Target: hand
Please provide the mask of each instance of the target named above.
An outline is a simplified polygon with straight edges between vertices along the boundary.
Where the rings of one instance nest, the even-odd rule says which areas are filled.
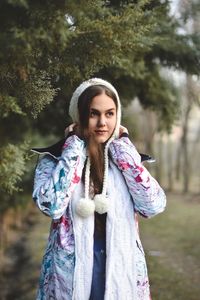
[[[127,133],[128,135],[128,129],[125,127],[121,125],[120,126],[119,131],[119,135],[120,137],[123,133]]]
[[[67,135],[71,132],[75,131],[76,126],[77,128],[77,123],[73,123],[71,124],[67,127],[66,127],[64,131],[65,137],[67,137]]]

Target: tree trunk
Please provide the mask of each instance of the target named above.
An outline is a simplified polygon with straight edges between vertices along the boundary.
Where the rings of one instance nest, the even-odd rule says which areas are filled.
[[[175,170],[175,179],[178,181],[180,181],[181,175],[180,177],[181,169],[181,158],[182,150],[181,152],[182,145],[180,141],[179,143],[176,154]]]
[[[158,158],[156,158],[156,178],[162,186],[163,182],[163,180],[164,166],[165,164],[163,160],[163,143],[162,134],[159,134],[159,137],[157,143],[157,152],[156,152],[158,156]]]
[[[186,98],[187,104],[184,115],[183,132],[181,140],[182,150],[183,158],[182,162],[183,178],[183,192],[186,193],[189,191],[190,170],[190,167],[188,153],[188,132],[189,118],[190,112],[192,108],[192,98],[190,94],[191,85],[189,76],[187,76],[187,83]]]
[[[168,190],[171,191],[173,190],[173,162],[172,147],[173,147],[172,144],[170,137],[168,136],[167,153],[167,170],[168,186]]]

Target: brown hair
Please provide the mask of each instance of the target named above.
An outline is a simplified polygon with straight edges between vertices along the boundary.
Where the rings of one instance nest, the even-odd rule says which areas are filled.
[[[102,189],[104,170],[104,145],[100,144],[96,144],[89,138],[87,133],[88,129],[90,110],[90,106],[92,101],[94,97],[100,95],[104,93],[111,98],[112,98],[117,108],[118,108],[117,99],[114,93],[106,87],[102,85],[94,85],[96,86],[91,86],[86,89],[80,96],[78,102],[78,107],[80,126],[81,133],[86,140],[88,147],[89,154],[91,162],[91,167],[90,176],[94,186],[94,193],[100,193]]]

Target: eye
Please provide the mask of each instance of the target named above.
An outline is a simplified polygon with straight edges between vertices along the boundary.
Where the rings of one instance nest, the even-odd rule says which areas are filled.
[[[108,113],[107,111],[107,116],[110,117],[114,116],[114,112],[113,111],[109,111]]]
[[[90,117],[94,117],[97,116],[97,112],[93,111],[90,112]]]

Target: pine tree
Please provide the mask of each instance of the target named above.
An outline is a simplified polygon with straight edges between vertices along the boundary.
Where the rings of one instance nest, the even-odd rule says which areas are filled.
[[[124,104],[137,96],[144,107],[156,110],[163,121],[161,127],[169,129],[175,117],[177,103],[173,85],[166,81],[160,70],[164,67],[171,67],[195,74],[199,73],[199,40],[187,34],[183,35],[178,33],[179,23],[169,13],[169,1],[148,0],[134,1],[104,1],[74,0],[69,1],[61,0],[57,1],[9,0],[3,0],[0,4],[0,134],[1,141],[0,152],[1,163],[0,182],[1,195],[15,192],[19,181],[25,169],[25,153],[24,139],[34,135],[35,131],[39,131],[44,135],[54,134],[62,135],[66,124],[69,120],[67,113],[67,108],[72,91],[83,80],[92,76],[100,76],[111,81],[118,89]]]

